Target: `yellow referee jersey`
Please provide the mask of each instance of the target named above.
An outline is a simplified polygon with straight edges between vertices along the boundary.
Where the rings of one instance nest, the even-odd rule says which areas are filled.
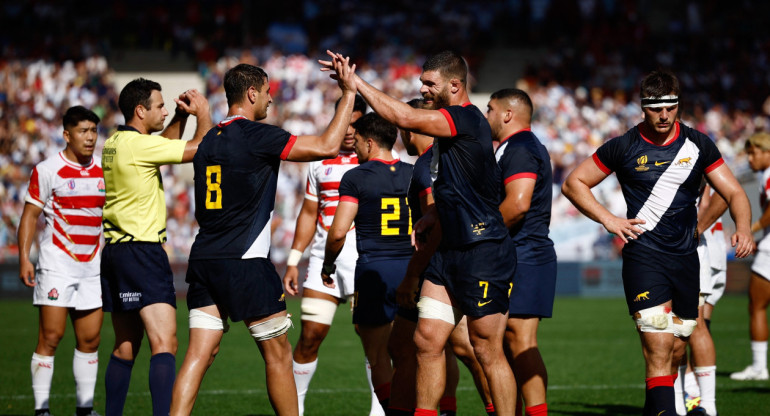
[[[186,141],[180,140],[171,140],[160,136],[142,134],[129,126],[119,126],[118,131],[105,142],[102,158],[102,164],[106,189],[106,198],[103,214],[104,236],[108,244],[127,242],[157,242],[162,243],[166,241],[166,208],[164,190],[159,166],[166,164],[177,164],[182,162]]]

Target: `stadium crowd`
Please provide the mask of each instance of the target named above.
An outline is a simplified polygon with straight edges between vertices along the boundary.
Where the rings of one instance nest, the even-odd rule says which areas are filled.
[[[122,120],[107,58],[131,48],[157,48],[192,59],[205,83],[215,122],[227,112],[221,80],[226,69],[241,61],[263,66],[270,75],[274,101],[267,121],[300,135],[321,131],[331,118],[335,89],[315,63],[317,51],[344,45],[343,49],[366,60],[357,63],[361,77],[400,100],[418,97],[420,64],[426,52],[442,43],[460,47],[472,70],[479,67],[486,46],[502,41],[518,47],[549,46],[541,61],[530,64],[517,86],[529,91],[536,108],[532,128],[550,151],[554,166],[554,211],[552,229],[556,234],[581,216],[556,190],[567,172],[604,142],[640,120],[636,85],[642,72],[657,65],[668,67],[682,78],[684,121],[711,136],[739,176],[745,168],[741,145],[751,133],[768,128],[770,44],[764,31],[751,30],[760,24],[758,12],[746,13],[744,3],[724,11],[716,2],[681,1],[666,11],[635,1],[563,0],[493,1],[480,8],[472,3],[435,2],[442,14],[418,13],[414,1],[389,2],[376,11],[358,2],[342,1],[270,3],[247,30],[240,17],[255,5],[250,2],[223,3],[203,0],[186,4],[185,13],[173,13],[176,3],[139,2],[152,12],[142,16],[141,30],[123,32],[106,23],[112,20],[139,25],[125,2],[116,2],[111,11],[100,7],[83,7],[75,20],[68,2],[41,1],[3,4],[1,22],[7,29],[0,37],[0,114],[0,203],[3,207],[0,228],[0,259],[15,259],[15,230],[23,205],[25,188],[32,166],[63,147],[60,116],[67,107],[80,104],[92,109],[103,119],[99,125],[101,142]],[[169,211],[169,253],[172,259],[185,259],[195,234],[191,182],[180,174],[177,166],[164,168]],[[273,260],[282,261],[293,238],[293,221],[303,196],[304,166],[284,162],[279,185]],[[612,257],[611,240],[604,238],[595,249],[579,254],[576,259]],[[605,201],[618,201],[619,188],[613,180],[598,189]],[[665,53],[650,53],[651,45],[668,36],[678,38]],[[44,24],[51,30],[21,36],[23,25]],[[708,44],[698,41],[704,33],[720,33]],[[638,63],[632,56],[654,56],[654,62]],[[432,14],[438,16],[436,24],[425,24]],[[105,33],[104,39],[96,39],[88,33]],[[623,212],[624,206],[613,206],[614,212]],[[601,47],[591,39],[605,39]],[[68,21],[78,21],[73,27],[62,24]],[[461,34],[472,34],[470,38],[456,39]],[[505,26],[521,28],[514,33]]]

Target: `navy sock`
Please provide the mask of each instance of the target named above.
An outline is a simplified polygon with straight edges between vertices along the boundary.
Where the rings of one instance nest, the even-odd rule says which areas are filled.
[[[167,416],[170,411],[170,407],[172,396],[173,385],[175,380],[175,356],[170,353],[161,353],[152,356],[150,360],[149,380],[149,384],[152,400],[154,416]]]
[[[118,416],[122,415],[127,393],[129,388],[131,373],[134,361],[120,359],[112,354],[105,373],[105,388],[106,392],[105,409],[105,416]]]
[[[674,389],[672,376],[660,376],[646,379],[647,388],[646,393],[644,411],[643,416],[657,416],[662,414],[667,415],[676,415]]]

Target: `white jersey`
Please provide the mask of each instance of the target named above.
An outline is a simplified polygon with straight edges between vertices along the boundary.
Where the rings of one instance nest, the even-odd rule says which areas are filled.
[[[328,231],[331,226],[339,201],[339,186],[343,175],[348,171],[358,166],[358,160],[354,152],[340,152],[336,158],[312,162],[309,165],[305,198],[314,201],[318,201],[318,217],[316,223],[316,230],[310,252],[311,256],[323,259]],[[351,251],[345,249],[352,244],[352,254],[357,252],[355,247],[356,243],[355,228],[352,226],[346,237],[345,247],[343,247],[343,253],[350,253]],[[341,255],[338,261],[349,261],[356,262],[357,254],[351,259]]]
[[[72,277],[87,277],[98,276],[100,272],[100,261],[99,250],[101,246],[102,228],[102,211],[105,201],[105,187],[102,169],[95,159],[85,166],[68,160],[60,153],[39,163],[33,170],[25,201],[43,209],[46,225],[40,239],[40,253],[37,269],[50,270]]]
[[[703,235],[709,255],[709,264],[712,269],[721,270],[727,270],[727,245],[725,239],[722,220],[719,218],[705,231]],[[712,187],[710,190],[710,195],[714,195],[715,191]]]

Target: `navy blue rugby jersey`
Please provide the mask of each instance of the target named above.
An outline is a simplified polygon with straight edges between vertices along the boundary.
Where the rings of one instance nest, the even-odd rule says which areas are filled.
[[[275,126],[249,120],[241,116],[235,116],[222,121],[205,135],[193,160],[195,189],[195,213],[200,229],[191,248],[190,259],[235,258],[268,258],[271,235],[270,226],[275,200],[278,173],[281,160],[286,158],[296,140],[295,136]]]
[[[508,232],[499,211],[501,172],[496,162],[489,124],[479,109],[471,104],[467,103],[461,106],[452,106],[440,109],[449,123],[451,130],[451,137],[436,138],[431,163],[431,173],[433,181],[433,196],[442,225],[442,248],[458,248],[482,241],[500,240],[506,237]]]
[[[432,144],[415,162],[408,192],[408,201],[411,211],[412,221],[416,223],[423,215],[420,202],[421,197],[432,192],[431,185],[431,180],[430,163],[433,156]]]
[[[555,260],[556,256],[552,241],[549,237],[549,228],[551,216],[552,200],[552,171],[550,157],[546,149],[529,128],[517,132],[502,141],[496,151],[496,158],[502,172],[503,184],[503,195],[505,195],[505,185],[514,180],[522,178],[535,179],[535,184],[529,210],[521,221],[508,230],[517,249],[517,258],[519,263],[535,265],[546,263]]]
[[[601,146],[593,156],[593,160],[604,173],[616,172],[627,206],[627,218],[645,219],[646,223],[638,226],[646,231],[638,238],[632,241],[662,252],[673,254],[690,254],[697,249],[697,214],[696,201],[699,195],[699,187],[702,176],[721,166],[724,162],[718,149],[708,136],[677,122],[676,139],[669,144],[662,146],[657,145],[642,136],[637,125],[623,135],[612,139]]]
[[[372,159],[345,173],[342,178],[339,189],[340,202],[353,202],[358,204],[358,210],[355,218],[358,264],[376,260],[408,257],[412,255],[411,237],[412,223],[407,198],[408,189],[413,169],[412,165],[399,160],[387,161]]]

